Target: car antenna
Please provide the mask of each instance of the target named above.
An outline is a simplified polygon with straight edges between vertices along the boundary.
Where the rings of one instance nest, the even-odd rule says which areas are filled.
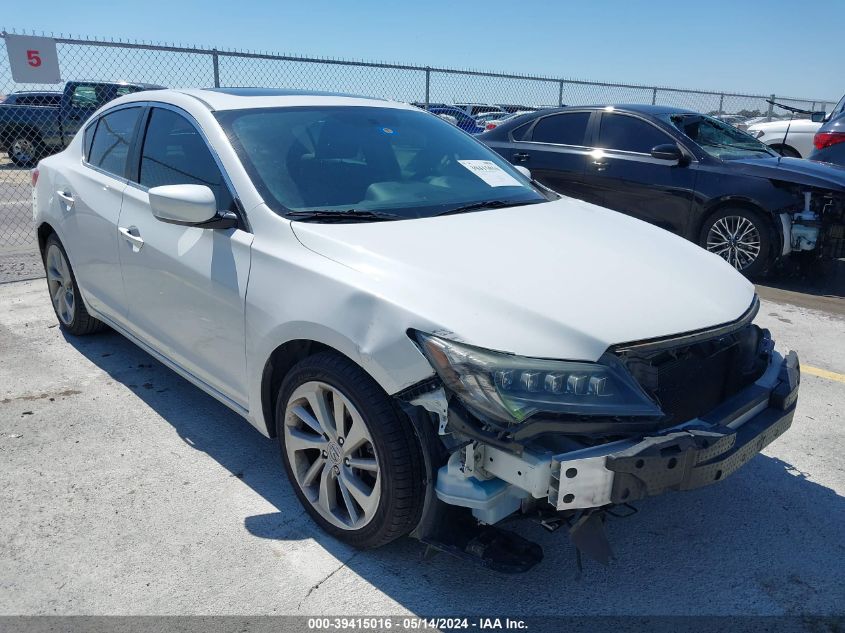
[[[782,104],[767,98],[766,102],[772,105],[781,108],[790,112],[790,118],[782,142],[782,148],[786,145],[788,134],[795,114],[804,114],[811,115],[812,111],[802,109]],[[779,151],[778,164],[780,164],[783,154]]]

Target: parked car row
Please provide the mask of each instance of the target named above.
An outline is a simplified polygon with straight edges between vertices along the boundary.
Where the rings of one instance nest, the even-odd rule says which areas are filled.
[[[61,153],[42,159],[33,174],[35,219],[50,298],[60,325],[68,335],[89,335],[110,326],[278,441],[285,472],[302,506],[325,531],[358,548],[377,547],[409,533],[433,547],[503,572],[526,571],[543,559],[540,546],[496,525],[508,518],[534,519],[551,531],[563,526],[579,550],[603,563],[613,556],[603,528],[605,514],[638,499],[720,483],[791,427],[801,373],[796,353],[778,353],[768,332],[752,323],[759,306],[754,287],[734,270],[782,248],[766,231],[777,227],[775,209],[706,205],[696,198],[722,199],[720,178],[754,182],[772,207],[828,185],[826,175],[778,165],[774,152],[728,125],[689,111],[643,107],[564,109],[516,117],[477,139],[411,105],[365,98],[264,89],[153,90],[124,96],[99,109]],[[694,223],[719,242],[726,262],[676,235],[601,206],[611,206],[692,236]],[[528,165],[536,178],[569,195],[563,196],[529,178]]]
[[[506,105],[498,104],[461,103],[452,104],[434,103],[426,104],[414,101],[413,105],[427,110],[456,125],[471,134],[476,135],[494,128],[503,121],[519,115],[536,111],[543,108],[511,104]]]

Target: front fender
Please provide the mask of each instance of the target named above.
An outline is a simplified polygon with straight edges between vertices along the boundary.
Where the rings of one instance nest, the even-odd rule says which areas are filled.
[[[360,273],[303,248],[290,232],[291,239],[273,248],[261,243],[256,235],[246,306],[247,367],[249,386],[250,420],[261,432],[269,435],[272,420],[265,420],[262,408],[262,380],[265,366],[275,350],[287,342],[299,340],[316,342],[342,353],[361,367],[390,395],[434,375],[432,367],[406,333],[409,328],[427,329],[433,326],[379,295],[361,282]],[[278,258],[279,251],[289,253],[287,258]]]

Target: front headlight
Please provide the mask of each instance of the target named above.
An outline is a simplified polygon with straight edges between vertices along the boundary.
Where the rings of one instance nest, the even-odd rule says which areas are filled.
[[[627,417],[636,416],[656,417],[663,414],[660,409],[645,393],[616,357],[605,354],[598,363],[533,359],[483,349],[454,342],[435,336],[417,332],[416,337],[422,350],[447,388],[456,394],[464,404],[475,412],[501,423],[521,422],[537,412],[578,415]]]

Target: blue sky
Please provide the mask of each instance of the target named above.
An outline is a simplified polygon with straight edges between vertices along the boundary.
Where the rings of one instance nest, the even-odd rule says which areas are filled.
[[[574,78],[816,98],[837,101],[845,87],[834,78],[842,77],[837,40],[825,26],[844,22],[845,2],[837,1],[811,5],[775,0],[766,2],[724,1],[594,1],[534,3],[492,0],[437,2],[404,2],[300,0],[185,1],[179,0],[83,0],[40,0],[36,3],[5,0],[0,15],[0,27],[169,42],[257,50],[547,75]]]

